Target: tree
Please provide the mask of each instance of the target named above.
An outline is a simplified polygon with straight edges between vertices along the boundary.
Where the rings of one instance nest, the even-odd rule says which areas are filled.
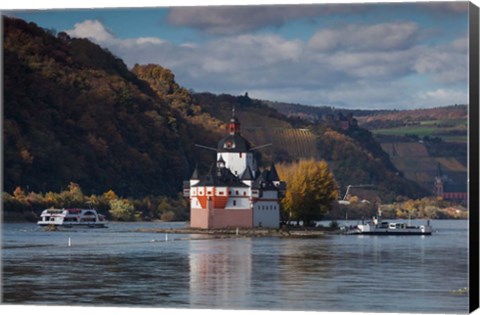
[[[125,221],[137,221],[141,219],[141,213],[135,210],[134,206],[129,200],[125,199],[114,199],[109,201],[110,207],[109,211],[111,215],[114,220]]]
[[[301,220],[305,226],[311,225],[314,220],[320,220],[332,207],[332,202],[338,198],[338,189],[333,175],[329,170],[328,165],[324,160],[318,161],[311,159],[309,160],[302,160],[296,163],[288,164],[280,164],[277,169],[281,180],[286,181],[287,185],[286,195],[282,200],[282,207],[285,215],[292,219],[297,220],[297,224]]]

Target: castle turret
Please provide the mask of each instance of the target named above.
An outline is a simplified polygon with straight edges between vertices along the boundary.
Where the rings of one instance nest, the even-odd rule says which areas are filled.
[[[240,123],[237,117],[235,117],[235,109],[232,109],[232,116],[230,120],[227,124],[228,135],[219,141],[217,148],[217,161],[221,158],[225,161],[225,167],[230,169],[234,175],[239,176],[244,173],[248,165],[253,170],[253,154],[250,150],[252,147],[248,140],[245,139],[240,133]]]

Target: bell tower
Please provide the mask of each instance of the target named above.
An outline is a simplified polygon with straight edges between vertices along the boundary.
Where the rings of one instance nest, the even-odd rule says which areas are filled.
[[[226,126],[227,128],[227,130],[230,135],[239,134],[240,132],[240,124],[239,120],[235,117],[235,107],[233,107],[232,110],[232,116],[229,122]]]

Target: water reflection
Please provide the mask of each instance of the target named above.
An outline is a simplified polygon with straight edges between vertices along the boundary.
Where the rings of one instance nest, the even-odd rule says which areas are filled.
[[[208,240],[190,241],[189,257],[190,277],[190,303],[191,307],[245,308],[247,297],[250,293],[252,268],[252,239],[238,239],[220,240],[213,240]]]
[[[94,305],[134,305],[159,307],[331,311],[435,313],[467,312],[468,293],[457,294],[451,293],[468,286],[468,263],[467,230],[461,221],[440,222],[446,226],[430,237],[394,236],[390,237],[337,235],[311,239],[281,238],[191,239],[178,235],[169,235],[169,241],[165,243],[163,235],[131,232],[133,226],[117,224],[113,229],[72,233],[73,247],[66,246],[67,233],[47,233],[33,229],[23,231],[23,225],[6,225],[2,240],[3,302],[29,304]]]

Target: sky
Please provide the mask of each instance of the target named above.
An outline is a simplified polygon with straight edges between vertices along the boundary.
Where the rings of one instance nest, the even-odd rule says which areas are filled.
[[[333,106],[338,108],[405,109],[431,107],[468,103],[468,2],[404,3],[343,3],[280,5],[156,7],[87,9],[19,10],[2,11],[2,13],[34,22],[44,28],[67,32],[72,37],[89,38],[122,59],[130,69],[135,64],[158,64],[173,71],[177,82],[184,87],[199,92],[226,93],[236,95],[248,94],[253,98],[309,105]]]

